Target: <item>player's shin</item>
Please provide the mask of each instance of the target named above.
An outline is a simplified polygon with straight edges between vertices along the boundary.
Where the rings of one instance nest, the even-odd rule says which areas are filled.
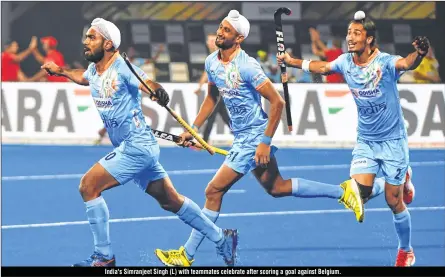
[[[292,195],[296,197],[307,198],[327,197],[328,198],[340,199],[343,194],[343,190],[340,186],[332,185],[314,181],[304,179],[300,178],[292,178]]]
[[[184,202],[177,214],[181,220],[195,229],[204,235],[213,242],[217,244],[218,246],[224,243],[224,238],[223,234],[222,229],[216,226],[210,219],[205,216],[197,204],[191,200],[184,196]]]
[[[189,259],[193,259],[194,256],[197,250],[204,239],[205,237],[201,232],[195,229],[193,229],[189,238],[185,244],[184,247],[187,255]],[[214,223],[216,222],[219,216],[219,212],[210,210],[206,208],[203,208],[202,211],[203,214]]]
[[[93,234],[94,239],[95,251],[107,256],[110,258],[113,257],[110,238],[109,227],[109,211],[106,203],[102,196],[89,201],[85,202],[87,215],[91,230]]]
[[[401,249],[405,251],[411,251],[411,217],[409,211],[405,207],[405,210],[399,213],[394,214],[393,217],[395,228],[398,236],[399,244],[399,249]]]

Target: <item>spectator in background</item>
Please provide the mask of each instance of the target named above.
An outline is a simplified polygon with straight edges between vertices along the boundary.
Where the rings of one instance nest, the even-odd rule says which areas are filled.
[[[154,57],[150,58],[141,58],[137,50],[132,46],[129,47],[127,53],[129,59],[131,63],[139,67],[144,66],[142,65],[147,64],[156,63],[161,53],[164,51],[165,47],[162,43],[158,49]]]
[[[212,113],[209,117],[206,124],[205,128],[203,132],[203,138],[205,141],[209,141],[211,131],[213,127],[218,112],[226,125],[230,126],[230,121],[227,110],[224,103],[222,101],[218,88],[215,86],[211,86],[212,89],[208,92],[215,103],[217,103]],[[216,34],[212,33],[207,35],[207,39],[206,43],[209,51],[209,54],[214,52],[218,49],[215,44],[216,38]],[[200,79],[198,88],[195,92],[196,95],[199,95],[201,93],[201,89],[204,84],[208,82],[207,72],[204,70]]]
[[[27,49],[17,54],[19,47],[18,43],[16,41],[12,41],[5,44],[4,48],[4,52],[2,52],[1,63],[1,70],[2,68],[1,77],[1,82],[21,82],[29,80],[22,71],[20,67],[20,63],[32,53],[33,49],[37,48],[37,38],[33,36]]]
[[[428,52],[426,56],[425,56],[420,64],[413,72],[414,81],[417,83],[440,83],[441,80],[439,74],[439,64],[437,60],[434,55],[433,49],[434,48],[430,47]]]
[[[42,47],[46,55],[45,57],[39,52],[37,48],[34,49],[33,54],[38,63],[42,65],[45,63],[52,62],[61,67],[65,67],[64,56],[57,49],[58,41],[52,36],[49,36],[41,38]],[[41,70],[34,75],[34,76],[30,78],[30,81],[38,81],[59,82],[68,82],[67,78],[60,76],[49,76],[45,70]]]
[[[329,62],[334,61],[338,57],[343,54],[342,45],[342,41],[338,39],[334,39],[332,43],[332,47],[327,47],[320,38],[319,32],[315,28],[310,28],[309,31],[312,43],[312,50],[313,54],[319,57],[323,60]],[[336,73],[332,74],[326,76],[327,83],[343,83],[344,80],[341,74]]]
[[[262,68],[265,74],[272,82],[273,83],[280,83],[281,81],[281,72],[277,63],[276,60],[275,56],[271,57],[268,55],[266,51],[262,50],[258,50],[257,53],[257,60],[260,65]]]

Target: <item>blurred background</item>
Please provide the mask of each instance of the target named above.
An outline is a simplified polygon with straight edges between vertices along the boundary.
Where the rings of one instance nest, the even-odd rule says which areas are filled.
[[[146,1],[135,2],[49,2],[2,2],[2,52],[9,42],[16,41],[19,47],[18,54],[28,48],[32,36],[38,37],[37,51],[46,57],[45,43],[49,44],[51,49],[59,51],[63,57],[65,65],[71,67],[87,67],[82,52],[82,39],[92,20],[97,17],[102,17],[115,22],[122,32],[121,51],[125,51],[155,79],[160,82],[198,82],[203,70],[203,64],[208,52],[205,42],[207,34],[215,33],[218,25],[231,9],[237,9],[251,21],[250,35],[243,45],[248,54],[261,60],[265,70],[273,81],[280,80],[274,57],[276,50],[273,11],[281,5],[286,5],[293,10],[292,16],[283,16],[286,47],[290,49],[295,56],[314,59],[327,59],[326,51],[335,48],[345,49],[345,40],[347,25],[357,10],[364,10],[367,16],[374,20],[378,28],[378,45],[382,51],[405,56],[413,50],[411,44],[414,37],[418,35],[428,36],[434,49],[432,54],[440,65],[445,53],[436,49],[444,49],[443,22],[444,2],[368,2],[313,2],[309,1],[297,2],[153,2]],[[24,74],[30,79],[39,69],[39,63],[32,53],[20,62],[20,66]],[[320,76],[302,76],[301,71],[292,72],[291,82],[329,82]],[[405,77],[401,82],[418,82],[419,78],[410,75]],[[445,66],[438,67],[439,76],[444,79]],[[437,78],[428,82],[439,82]],[[314,28],[316,32],[310,32],[310,28]]]
[[[89,64],[83,59],[82,40],[93,19],[99,17],[112,21],[120,28],[122,36],[120,52],[126,52],[134,64],[142,68],[150,78],[161,83],[171,96],[170,106],[187,122],[192,123],[207,92],[202,76],[205,59],[212,49],[217,26],[232,8],[238,10],[251,22],[250,34],[241,48],[257,59],[278,90],[282,93],[279,70],[275,57],[277,49],[273,13],[281,6],[291,8],[292,16],[282,15],[285,47],[294,56],[306,59],[332,61],[344,52],[347,26],[356,11],[361,10],[378,25],[377,44],[382,51],[405,56],[414,50],[411,44],[415,36],[428,36],[432,49],[417,69],[402,76],[398,85],[408,136],[416,199],[410,207],[413,223],[413,246],[416,252],[416,265],[430,266],[445,265],[445,185],[445,21],[445,2],[364,1],[326,2],[313,1],[291,2],[152,2],[148,1],[92,2],[9,2],[1,1],[2,81],[1,85],[2,165],[2,265],[69,265],[91,254],[92,238],[78,189],[79,180],[92,164],[113,150],[87,87],[78,86],[62,77],[48,77],[39,67],[47,60],[68,68],[86,68]],[[392,266],[396,255],[397,239],[390,213],[382,196],[367,204],[366,221],[361,225],[335,201],[323,199],[274,199],[267,195],[249,173],[227,193],[218,226],[241,229],[241,265],[344,266]],[[288,132],[285,111],[272,142],[281,148],[276,154],[284,178],[299,177],[338,185],[349,176],[351,152],[356,140],[357,111],[348,87],[339,75],[323,76],[305,73],[301,70],[288,68],[293,130]],[[152,253],[155,248],[178,248],[189,236],[189,227],[174,220],[135,186],[124,185],[104,193],[112,217],[111,235],[118,265],[161,265]],[[205,187],[225,158],[178,147],[160,138],[162,164],[178,190],[203,206]],[[184,130],[172,117],[144,94],[141,103],[147,122],[153,129],[178,134]],[[200,129],[201,134],[213,145],[228,149],[233,138],[225,119],[224,107],[220,106],[208,124]],[[194,265],[223,265],[215,256],[213,246],[205,240]],[[264,109],[268,111],[268,102],[264,101]]]

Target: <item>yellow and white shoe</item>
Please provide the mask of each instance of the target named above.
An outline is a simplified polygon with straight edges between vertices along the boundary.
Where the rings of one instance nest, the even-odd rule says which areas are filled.
[[[358,222],[363,222],[364,218],[364,207],[363,200],[361,199],[359,187],[354,179],[350,179],[339,185],[343,188],[344,192],[342,196],[338,202],[344,204],[345,207],[353,211],[355,215]]]
[[[169,250],[165,251],[160,249],[155,249],[155,254],[164,265],[174,267],[190,267],[194,261],[194,258],[193,260],[189,260],[185,252],[185,248],[182,246],[177,250]]]

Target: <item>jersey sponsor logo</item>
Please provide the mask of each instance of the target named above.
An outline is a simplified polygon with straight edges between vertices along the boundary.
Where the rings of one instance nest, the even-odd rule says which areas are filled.
[[[367,159],[365,158],[360,158],[362,159],[357,159],[352,161],[351,164],[351,168],[362,168],[367,167],[368,163],[367,164]]]
[[[360,116],[366,116],[370,115],[377,114],[385,110],[386,110],[387,106],[386,102],[378,103],[367,102],[369,104],[362,106],[357,105],[358,109],[358,112]]]
[[[237,115],[242,116],[246,114],[247,113],[247,109],[245,107],[241,106],[229,106],[231,107],[227,107],[229,111],[229,112],[232,116]]]
[[[218,87],[219,93],[220,91],[221,96],[229,97],[233,97],[241,95],[239,91],[235,89],[219,88]]]
[[[355,98],[362,99],[378,98],[378,97],[382,96],[382,93],[379,88],[374,88],[376,89],[351,89],[351,93],[353,94]]]
[[[98,110],[109,110],[113,108],[113,103],[111,98],[99,98],[93,97],[93,100]]]

